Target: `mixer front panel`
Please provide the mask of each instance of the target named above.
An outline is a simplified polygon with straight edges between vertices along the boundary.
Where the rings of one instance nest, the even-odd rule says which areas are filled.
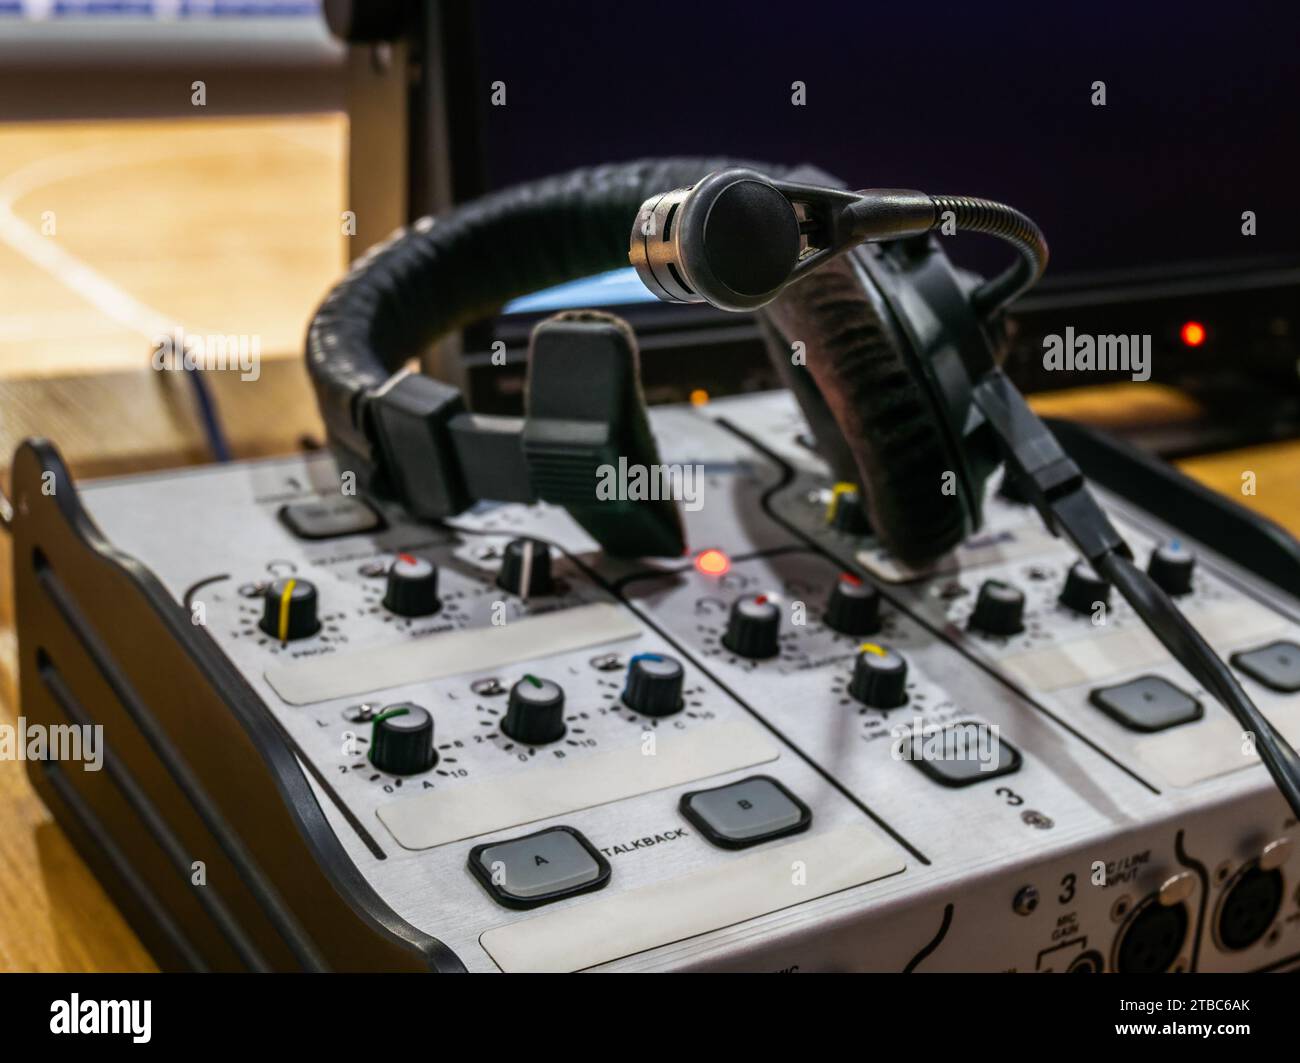
[[[694,556],[653,562],[607,560],[561,509],[481,505],[445,527],[420,524],[351,495],[324,454],[103,482],[84,488],[85,505],[112,544],[146,564],[237,667],[287,734],[330,822],[357,867],[395,912],[479,970],[730,967],[758,970],[872,967],[1035,969],[1163,963],[1253,969],[1300,950],[1287,819],[1256,761],[1223,753],[1228,716],[1162,653],[1115,600],[1097,615],[1060,603],[1071,559],[1022,505],[991,497],[988,527],[946,570],[906,573],[878,554],[811,452],[788,397],[758,396],[652,414],[665,463],[701,466],[699,503],[682,507]],[[1196,555],[1188,607],[1226,649],[1251,651],[1298,639],[1286,603],[1186,541]],[[1247,946],[1248,926],[1218,949],[1213,913],[1221,895],[1271,896],[1278,871],[1288,894]],[[1174,958],[1118,944],[1175,928],[1180,910],[1190,913]],[[1173,534],[1144,514],[1120,514],[1140,555]],[[1296,696],[1274,689],[1259,699],[1287,733],[1300,712]],[[1284,649],[1251,659],[1263,675],[1286,670]],[[1053,942],[1082,938],[1087,960],[1055,953]],[[1223,877],[1189,874],[1188,856]]]

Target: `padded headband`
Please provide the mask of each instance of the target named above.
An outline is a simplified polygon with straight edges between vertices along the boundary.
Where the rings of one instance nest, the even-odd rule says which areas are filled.
[[[356,469],[363,482],[396,495],[415,516],[434,518],[461,511],[472,499],[448,455],[458,450],[499,466],[511,463],[506,451],[489,452],[487,436],[465,445],[448,426],[463,421],[463,407],[456,390],[424,376],[393,377],[402,364],[445,333],[495,312],[509,300],[562,282],[627,265],[628,227],[647,197],[693,183],[715,170],[742,164],[778,179],[839,184],[813,168],[778,167],[713,158],[648,160],[582,169],[497,192],[435,219],[423,219],[363,256],[322,305],[308,331],[307,358],[323,418],[342,467]],[[785,338],[804,341],[809,369],[843,440],[822,449],[841,469],[851,454],[878,538],[906,563],[922,563],[947,549],[978,524],[978,480],[959,475],[966,498],[940,492],[941,479],[948,470],[965,468],[961,442],[946,438],[941,415],[922,382],[912,344],[926,345],[920,336],[903,335],[884,299],[885,277],[870,278],[845,262],[796,284],[760,314]],[[576,514],[571,495],[552,487],[544,497],[564,504],[590,530],[597,531],[598,514]],[[982,339],[971,336],[979,358],[989,358]],[[491,494],[492,498],[528,500],[527,488],[522,494]],[[941,274],[952,270],[936,247]],[[790,360],[777,341],[772,357]],[[963,298],[960,316],[974,320]]]

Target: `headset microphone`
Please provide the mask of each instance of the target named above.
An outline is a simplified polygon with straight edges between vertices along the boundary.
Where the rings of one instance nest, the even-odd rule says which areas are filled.
[[[710,174],[689,188],[676,189],[645,201],[632,229],[630,258],[644,284],[662,300],[684,303],[706,302],[724,310],[749,311],[767,304],[790,282],[863,241],[919,235],[932,229],[936,214],[934,201],[922,192],[890,189],[859,193],[772,180],[752,170],[734,168]]]

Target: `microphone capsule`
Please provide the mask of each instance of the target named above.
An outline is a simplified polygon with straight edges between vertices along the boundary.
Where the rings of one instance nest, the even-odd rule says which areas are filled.
[[[757,171],[731,169],[711,173],[691,187],[674,190],[645,201],[633,224],[629,256],[643,283],[662,300],[683,303],[707,302],[726,311],[751,311],[766,304],[778,295],[798,264],[802,246],[799,218],[794,205],[781,190]]]

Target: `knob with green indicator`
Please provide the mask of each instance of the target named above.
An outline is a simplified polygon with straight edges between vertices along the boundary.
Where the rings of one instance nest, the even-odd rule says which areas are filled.
[[[556,741],[564,736],[566,729],[564,721],[564,691],[557,683],[528,674],[511,687],[505,719],[502,724],[502,731],[509,737],[528,745],[540,745]]]
[[[437,754],[434,748],[434,720],[427,710],[411,703],[400,703],[385,708],[373,720],[369,758],[372,764],[381,771],[396,775],[412,775],[431,769],[437,761]]]

